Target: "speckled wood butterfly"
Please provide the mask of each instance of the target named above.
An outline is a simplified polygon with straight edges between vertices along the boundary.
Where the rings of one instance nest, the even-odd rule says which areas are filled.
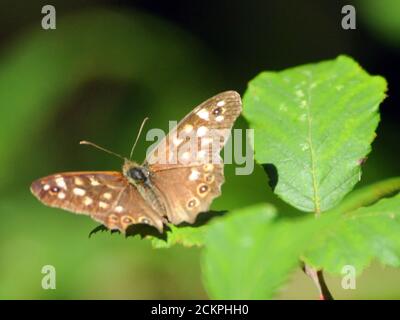
[[[184,118],[147,156],[142,166],[125,158],[121,172],[104,171],[70,172],[55,174],[34,181],[31,186],[32,193],[46,205],[88,215],[111,229],[117,229],[123,232],[132,224],[144,223],[155,227],[162,233],[164,223],[170,222],[176,225],[184,222],[193,223],[199,213],[208,211],[213,199],[221,195],[221,186],[224,182],[223,163],[219,153],[224,146],[234,123],[241,111],[241,96],[235,91],[228,91],[219,94],[202,103]]]

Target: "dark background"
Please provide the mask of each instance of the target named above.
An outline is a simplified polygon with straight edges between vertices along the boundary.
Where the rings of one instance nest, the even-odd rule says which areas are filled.
[[[0,226],[0,298],[207,298],[201,283],[198,249],[153,250],[147,241],[102,233],[88,240],[87,234],[97,225],[88,219],[41,206],[29,193],[30,182],[38,177],[59,171],[119,169],[120,163],[106,155],[76,144],[81,139],[92,140],[120,153],[127,154],[143,117],[150,116],[149,127],[168,128],[168,120],[179,120],[197,104],[214,94],[229,89],[245,92],[248,81],[264,70],[279,70],[306,63],[335,58],[339,54],[351,55],[368,73],[384,75],[389,84],[388,97],[381,107],[381,120],[371,153],[363,171],[362,185],[400,174],[398,133],[400,92],[400,0],[329,1],[314,0],[232,1],[17,1],[0,1],[0,133],[0,215],[3,221]],[[215,210],[231,209],[263,201],[274,202],[283,214],[291,215],[293,209],[276,199],[267,186],[267,177],[258,165],[253,176],[234,176],[234,166],[227,166],[223,196],[212,205]],[[337,298],[399,298],[399,271],[374,264],[358,281],[356,291],[347,291],[340,288],[340,277],[327,278]],[[310,281],[299,271],[279,297],[286,298],[313,298],[315,293]],[[44,291],[40,286],[42,265],[53,264],[57,270],[57,291]],[[57,29],[52,31],[41,30],[41,7],[46,4],[55,5],[57,12]],[[354,4],[357,14],[357,30],[341,29],[341,8],[346,4]],[[134,157],[139,163],[143,158],[148,144],[143,137]],[[245,120],[239,119],[237,127],[246,127]]]

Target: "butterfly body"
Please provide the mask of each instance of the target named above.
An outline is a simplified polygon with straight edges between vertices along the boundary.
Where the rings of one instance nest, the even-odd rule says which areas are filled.
[[[162,198],[161,192],[155,187],[151,180],[151,174],[149,170],[146,165],[139,165],[132,161],[126,159],[122,169],[124,175],[132,186],[137,189],[137,190],[146,202],[150,204],[151,207],[163,217],[166,216],[166,210],[164,202]]]
[[[198,106],[181,121],[148,155],[142,165],[130,160],[125,159],[121,172],[104,171],[70,172],[54,174],[34,181],[31,186],[32,193],[46,205],[88,215],[105,225],[110,229],[117,229],[123,232],[132,224],[142,223],[152,225],[162,232],[164,223],[169,222],[175,224],[186,222],[193,223],[199,213],[209,210],[212,200],[221,194],[221,187],[224,181],[223,166],[219,153],[223,147],[234,122],[241,112],[241,102],[239,94],[233,91],[227,91],[213,97]],[[200,149],[193,152],[187,146],[194,146]]]
[[[122,169],[123,173],[131,183],[135,185],[142,184],[149,186],[151,185],[149,175],[150,177],[150,173],[148,169],[135,163],[128,160],[127,160],[124,165]]]

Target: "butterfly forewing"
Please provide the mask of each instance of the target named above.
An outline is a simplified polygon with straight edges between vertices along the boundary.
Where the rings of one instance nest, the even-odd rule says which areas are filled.
[[[39,179],[32,183],[31,188],[32,193],[42,202],[48,206],[60,208],[77,213],[85,214],[102,223],[110,229],[118,229],[124,232],[128,226],[135,223],[146,223],[155,226],[161,231],[162,229],[162,221],[159,216],[143,199],[135,187],[129,184],[126,178],[120,172],[69,172],[49,176]]]
[[[150,167],[152,171],[166,170],[175,167],[190,166],[208,163],[222,163],[219,154],[226,142],[233,124],[241,111],[241,102],[240,95],[234,91],[226,91],[215,96],[209,99],[198,106],[181,121],[147,156],[145,163]]]

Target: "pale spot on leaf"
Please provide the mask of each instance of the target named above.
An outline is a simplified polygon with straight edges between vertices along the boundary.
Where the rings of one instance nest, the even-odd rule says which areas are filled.
[[[301,145],[300,143],[301,150],[304,151],[308,150],[309,148],[309,144],[307,143],[302,143]]]
[[[297,97],[301,97],[299,98],[304,97],[304,92],[303,91],[299,89],[300,90],[298,90],[295,92]]]

